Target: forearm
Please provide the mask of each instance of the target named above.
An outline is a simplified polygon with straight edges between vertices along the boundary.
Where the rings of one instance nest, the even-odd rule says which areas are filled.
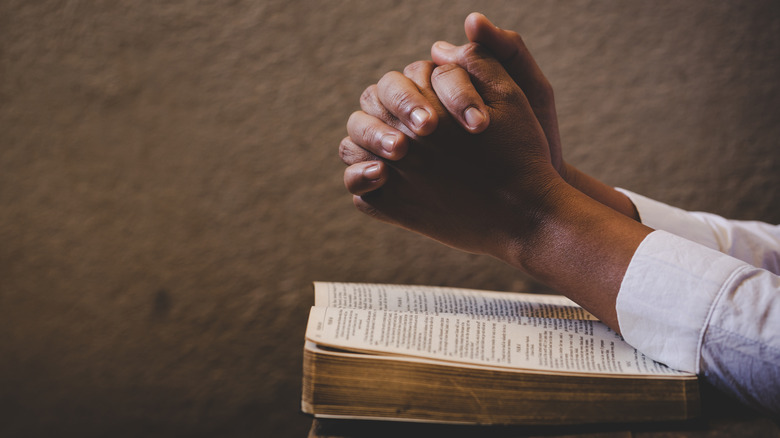
[[[577,302],[612,328],[620,332],[615,307],[616,299],[623,277],[637,247],[652,230],[585,195],[560,179],[554,185],[538,215],[538,223],[529,231],[523,229],[500,257],[512,265],[521,269]]]
[[[636,208],[632,202],[627,196],[608,185],[582,172],[578,169],[568,163],[564,163],[561,170],[561,176],[572,186],[586,195],[604,205],[636,221],[641,220]]]

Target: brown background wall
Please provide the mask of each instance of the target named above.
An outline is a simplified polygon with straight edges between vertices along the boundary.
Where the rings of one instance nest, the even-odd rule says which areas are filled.
[[[478,7],[468,1],[165,1],[0,1],[0,435],[303,436],[311,421],[298,413],[301,347],[313,280],[419,283],[511,290],[543,290],[528,278],[492,259],[459,253],[423,238],[370,220],[354,211],[342,185],[337,146],[360,92],[384,73],[428,56],[430,44],[439,39],[463,43],[462,20],[477,7],[503,27],[520,31],[555,87],[566,159],[600,178],[685,208],[707,210],[733,217],[779,222],[780,7],[776,1],[730,2],[481,1]]]

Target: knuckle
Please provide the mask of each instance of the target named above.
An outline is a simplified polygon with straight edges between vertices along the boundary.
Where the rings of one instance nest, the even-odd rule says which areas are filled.
[[[383,106],[380,105],[374,109],[376,110],[371,112],[371,116],[372,115],[380,120],[389,126],[395,126],[398,124],[398,120]]]
[[[391,107],[396,109],[397,113],[408,115],[415,107],[415,98],[411,93],[406,90],[394,88],[395,89],[389,90],[388,89],[387,98],[388,103]]]
[[[501,100],[505,102],[509,102],[514,105],[521,104],[527,100],[522,90],[513,84],[501,82],[497,82],[490,85],[493,91],[496,96],[501,96]]]
[[[379,157],[354,142],[351,138],[348,137],[343,139],[339,146],[339,155],[343,162],[348,165],[352,165],[360,162],[381,160]]]
[[[448,105],[463,106],[468,106],[472,104],[477,100],[476,93],[470,80],[467,72],[457,65],[451,64],[440,66],[435,70],[432,76],[432,81],[438,85],[437,93],[441,93],[440,97],[443,103]]]
[[[377,83],[377,86],[381,94],[381,90],[389,86],[395,82],[402,73],[395,71],[391,71],[384,74]]]
[[[433,71],[431,75],[432,79],[436,78],[440,78],[460,69],[462,68],[456,64],[444,64],[436,67]]]
[[[347,142],[349,141],[349,137],[344,137],[346,138],[342,139],[339,145],[338,150],[339,157],[344,161],[346,154],[348,154],[347,150],[348,146]]]
[[[360,103],[362,108],[375,106],[378,100],[377,95],[377,84],[372,84],[363,91],[360,97]]]
[[[374,139],[380,135],[376,126],[372,124],[363,123],[358,126],[357,138],[353,137],[352,139],[356,144],[365,145],[371,144]]]
[[[348,118],[347,123],[347,127],[349,131],[349,127],[357,123],[362,111],[353,111]]]
[[[448,98],[451,103],[449,104],[453,107],[458,111],[458,117],[460,117],[460,113],[468,107],[473,106],[478,106],[474,99],[470,95],[466,93],[461,89],[454,88],[448,91]]]
[[[461,50],[461,54],[459,58],[459,62],[462,67],[469,71],[474,67],[475,63],[479,63],[488,55],[484,47],[476,43],[470,43],[463,46]]]
[[[463,45],[461,50],[462,50],[461,56],[468,59],[469,58],[483,56],[484,54],[484,50],[482,46],[474,42]]]
[[[379,100],[388,111],[396,115],[404,115],[405,118],[417,105],[418,99],[416,94],[417,90],[403,84],[408,83],[408,78],[399,76],[400,72],[389,72],[380,80],[377,87]]]
[[[373,123],[371,123],[369,117],[364,117],[364,113],[361,111],[356,111],[351,114],[347,123],[347,131],[352,141],[358,144],[365,144],[371,141],[372,136],[376,134],[376,129]]]
[[[347,132],[351,136],[357,132],[355,127],[359,127],[361,124],[360,118],[361,120],[362,111],[353,111],[348,118],[346,125]]]
[[[361,108],[364,112],[381,120],[388,124],[391,124],[395,122],[395,118],[384,106],[378,98],[378,90],[376,85],[372,85],[365,90],[361,96],[360,103]]]
[[[431,74],[431,82],[435,88],[442,85],[446,85],[446,88],[449,89],[458,82],[455,78],[460,74],[465,73],[466,79],[469,75],[459,66],[455,64],[445,64],[435,68]]]
[[[345,137],[339,144],[339,155],[343,162],[347,164],[354,164],[355,160],[355,153],[351,139],[349,137]]]
[[[416,61],[406,66],[403,72],[404,75],[408,77],[414,76],[420,73],[424,74],[431,71],[435,67],[432,61],[424,61]]]
[[[505,30],[505,34],[508,38],[515,46],[519,47],[524,46],[524,43],[521,36],[518,32],[510,30]]]

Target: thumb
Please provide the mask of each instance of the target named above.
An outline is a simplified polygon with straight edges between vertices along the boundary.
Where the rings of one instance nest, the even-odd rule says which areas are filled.
[[[524,43],[521,37],[517,32],[500,29],[491,22],[484,14],[473,12],[466,18],[464,26],[467,37],[471,42],[480,44],[493,53],[506,69],[509,74],[521,88],[527,92],[534,89],[544,77],[542,72]]]
[[[517,59],[521,61],[528,59],[533,60],[519,35],[515,32],[500,29],[491,22],[481,13],[473,12],[466,18],[464,26],[466,35],[470,42],[480,44],[492,52],[497,59],[504,65],[508,60],[513,62]],[[451,44],[439,42],[432,47],[432,57],[434,62],[439,65],[454,63],[458,63],[456,52],[449,50],[443,50],[443,47],[454,48]]]
[[[466,35],[469,41],[481,44],[491,51],[496,57],[502,63],[515,57],[520,49],[528,52],[524,44],[518,34],[514,32],[503,30],[494,25],[486,16],[480,13],[474,12],[467,17],[464,24]]]

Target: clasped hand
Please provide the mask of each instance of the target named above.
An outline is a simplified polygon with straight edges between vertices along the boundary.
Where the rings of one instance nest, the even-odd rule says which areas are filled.
[[[409,65],[402,73],[390,72],[361,95],[361,110],[352,114],[347,125],[349,136],[340,143],[340,156],[348,166],[343,179],[358,209],[374,217],[423,234],[457,249],[494,256],[528,273],[577,302],[619,333],[620,329],[615,308],[618,291],[633,254],[651,230],[640,223],[635,206],[624,194],[563,162],[552,90],[517,33],[497,29],[481,14],[471,14],[466,21],[466,33],[471,43],[458,47],[445,43],[433,44],[431,61],[420,61]]]
[[[377,218],[426,235],[446,244],[469,252],[490,254],[501,258],[507,247],[515,245],[536,228],[540,209],[547,208],[548,196],[562,180],[553,161],[553,154],[560,163],[560,153],[552,153],[546,134],[524,92],[496,58],[479,44],[472,43],[459,47],[437,42],[432,52],[439,65],[429,61],[418,61],[407,66],[402,73],[390,71],[375,85],[368,87],[361,97],[361,111],[353,113],[348,122],[349,136],[342,141],[340,151],[343,161],[348,164],[344,179],[358,209]]]

